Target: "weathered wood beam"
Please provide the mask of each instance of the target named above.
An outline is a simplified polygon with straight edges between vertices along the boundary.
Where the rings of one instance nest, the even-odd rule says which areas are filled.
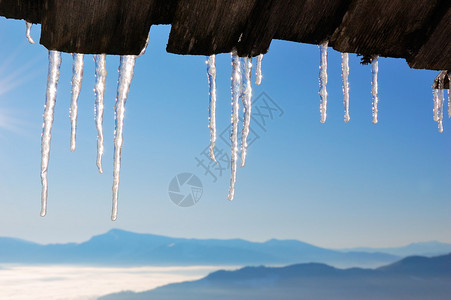
[[[0,15],[8,18],[19,19],[23,19],[29,22],[34,23],[41,23],[41,21],[47,1],[48,0],[0,0]]]
[[[431,34],[427,35],[428,39],[422,46],[417,53],[407,60],[410,67],[415,68],[424,69],[447,70],[451,70],[451,1],[448,0],[448,9],[444,10],[445,14],[442,18],[438,18],[438,22]]]
[[[202,1],[194,0],[179,0],[174,17],[167,47],[167,52],[178,54],[207,55],[231,52],[236,46],[248,20],[257,0],[227,0],[229,1],[215,0]]]

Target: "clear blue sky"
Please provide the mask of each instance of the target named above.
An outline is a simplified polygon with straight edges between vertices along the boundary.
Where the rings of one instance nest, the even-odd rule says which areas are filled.
[[[104,175],[97,174],[96,164],[96,133],[94,121],[94,64],[91,56],[85,56],[85,75],[79,102],[79,117],[76,153],[70,153],[70,128],[69,115],[72,56],[64,53],[55,116],[49,172],[48,216],[40,218],[40,141],[48,62],[46,49],[39,44],[29,45],[25,39],[25,22],[0,18],[0,25],[0,155],[0,236],[13,236],[44,243],[53,242],[82,241],[113,228],[180,237],[217,238],[242,238],[256,241],[293,238],[326,247],[340,248],[358,246],[395,246],[417,241],[438,240],[451,243],[451,121],[446,117],[444,121],[445,133],[439,134],[432,116],[432,80],[438,72],[410,69],[403,59],[380,58],[380,82],[379,125],[371,124],[370,66],[361,66],[355,54],[350,55],[350,123],[344,124],[339,53],[329,49],[328,119],[325,125],[320,123],[318,84],[319,49],[315,46],[274,40],[263,62],[263,84],[254,88],[254,97],[264,92],[283,110],[283,115],[268,121],[262,130],[255,122],[250,125],[260,137],[249,148],[246,168],[239,168],[235,201],[228,202],[229,169],[215,182],[198,167],[195,159],[209,145],[208,114],[208,86],[206,74],[205,57],[173,55],[165,52],[170,26],[151,27],[148,53],[138,59],[126,109],[118,221],[110,222],[114,123],[113,110],[116,93],[119,57],[107,57],[108,73],[104,127],[105,138]],[[179,208],[168,198],[168,184],[174,176],[183,172],[192,172],[200,178],[205,187],[200,203],[190,208]],[[220,133],[230,125],[230,54],[217,56],[218,84],[217,126]],[[34,25],[32,35],[37,42],[41,28]],[[218,145],[230,152],[221,140]]]

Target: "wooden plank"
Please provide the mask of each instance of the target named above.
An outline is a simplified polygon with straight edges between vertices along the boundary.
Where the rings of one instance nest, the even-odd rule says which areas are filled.
[[[411,68],[415,68],[437,70],[451,70],[451,40],[450,36],[451,32],[451,6],[440,20],[432,34],[428,35],[428,39],[426,43],[424,43],[416,55],[407,60]],[[451,1],[447,2],[451,5]]]
[[[356,53],[364,55],[378,55],[392,57],[408,57],[418,50],[419,46],[415,35],[419,34],[421,30],[434,14],[436,7],[440,0],[393,0],[389,1],[383,0],[354,0],[345,15],[341,24],[332,37],[330,43],[336,51]]]
[[[350,3],[350,0],[305,0],[301,1],[295,0],[289,0],[287,1],[279,1],[279,6],[274,14],[278,19],[276,23],[277,29],[274,38],[284,40],[304,43],[317,44],[329,39],[341,22],[345,13]]]
[[[42,17],[47,0],[0,0],[0,15],[6,17],[6,18],[21,19],[27,20],[28,22],[35,23],[41,23]]]
[[[206,0],[202,1],[192,0],[179,0],[174,17],[167,47],[167,52],[178,54],[207,55],[231,52],[236,46],[257,0],[230,0],[226,1],[216,0]]]
[[[96,54],[101,53],[123,55],[138,55],[143,48],[147,39],[151,24],[171,21],[170,11],[175,1],[166,1],[130,0],[126,1],[118,0],[48,0],[49,4],[45,15],[42,20],[41,44],[49,49],[72,53]]]

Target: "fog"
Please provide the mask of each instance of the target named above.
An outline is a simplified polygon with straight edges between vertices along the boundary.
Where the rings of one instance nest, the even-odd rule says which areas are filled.
[[[147,290],[170,283],[198,279],[219,268],[210,266],[168,267],[133,267],[127,268],[105,267],[75,266],[33,266],[11,265],[1,265],[0,270],[0,294],[2,299],[93,299],[106,294],[128,290],[138,292]]]

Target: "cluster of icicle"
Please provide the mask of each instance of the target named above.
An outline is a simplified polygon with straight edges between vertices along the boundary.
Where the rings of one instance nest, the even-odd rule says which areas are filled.
[[[319,93],[321,101],[320,103],[321,123],[325,123],[327,116],[327,84],[328,80],[327,69],[327,54],[328,40],[319,45],[320,52]],[[344,101],[344,120],[346,123],[350,121],[349,106],[349,53],[341,53],[342,61],[342,78],[343,86],[342,86]],[[373,56],[371,59],[372,87],[371,91],[372,97],[372,110],[373,124],[378,124],[378,100],[379,102],[378,93],[378,56]]]
[[[120,57],[119,75],[115,111],[114,163],[113,166],[113,206],[111,220],[116,220],[117,216],[119,184],[119,180],[121,163],[121,151],[123,140],[123,129],[125,109],[125,104],[127,99],[130,86],[134,73],[134,67],[137,55],[125,55]],[[49,160],[52,124],[56,101],[57,87],[59,79],[61,62],[61,53],[57,51],[49,51],[49,72],[47,86],[46,99],[41,147],[41,181],[42,185],[41,206],[41,216],[46,216],[48,189],[47,175]],[[106,69],[106,54],[94,55],[96,81],[94,90],[95,92],[95,122],[98,133],[97,142],[97,166],[100,174],[104,171],[102,169],[103,141],[103,120],[104,102],[105,84],[107,72]],[[70,111],[71,131],[70,150],[75,152],[76,146],[76,131],[78,108],[77,104],[82,84],[83,76],[84,54],[73,54],[73,70]],[[29,32],[31,27],[27,22],[27,36],[29,41],[32,42]],[[144,54],[147,44],[140,55]]]
[[[235,187],[237,172],[238,150],[238,140],[240,99],[243,105],[243,127],[241,133],[241,149],[240,166],[245,167],[248,143],[247,142],[250,130],[250,126],[252,105],[252,84],[251,80],[252,66],[252,58],[246,57],[239,57],[235,52],[231,53],[232,61],[232,73],[231,82],[232,106],[231,121],[232,125],[230,138],[231,142],[231,178],[228,199],[233,200],[235,192]],[[210,96],[209,105],[210,155],[211,160],[217,163],[214,152],[216,137],[216,55],[213,55],[207,58],[207,73],[209,84],[209,92]],[[262,79],[261,63],[262,65],[263,53],[257,56],[256,77],[256,84],[260,86]]]
[[[441,71],[438,76],[438,80],[437,85],[433,90],[433,115],[434,121],[438,122],[438,130],[441,134],[443,131],[443,111],[445,99],[445,77],[448,77],[448,80],[450,80],[450,88],[451,86],[451,74],[446,71]],[[448,117],[451,118],[451,95],[448,89]]]

